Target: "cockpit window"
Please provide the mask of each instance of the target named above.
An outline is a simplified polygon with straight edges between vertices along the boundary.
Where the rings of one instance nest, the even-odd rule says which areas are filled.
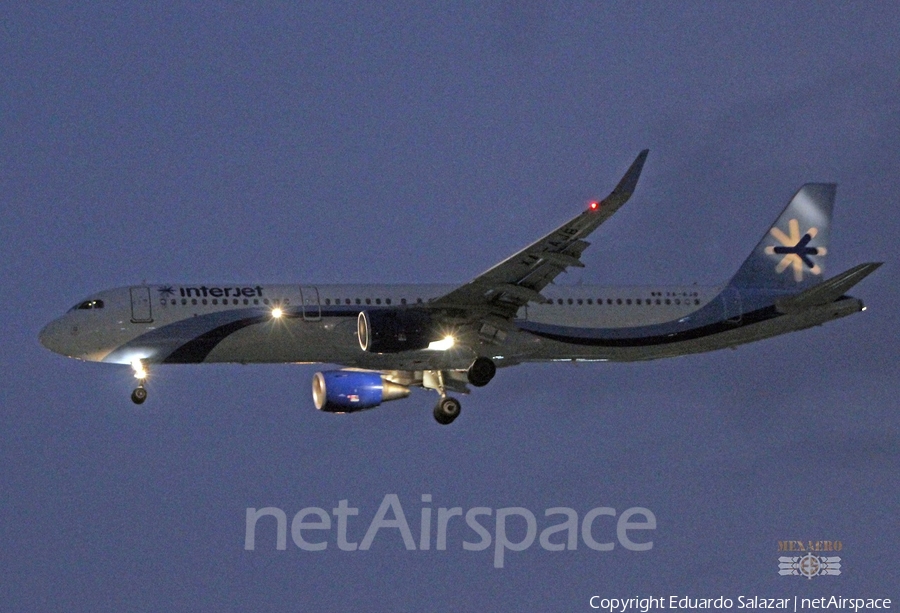
[[[104,301],[97,299],[92,300],[87,300],[80,303],[70,310],[79,310],[102,309],[104,306]]]

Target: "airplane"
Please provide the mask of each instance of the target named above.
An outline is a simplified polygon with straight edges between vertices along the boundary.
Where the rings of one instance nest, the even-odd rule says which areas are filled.
[[[863,263],[825,281],[822,277],[836,184],[811,182],[803,185],[728,283],[715,287],[610,287],[554,285],[554,279],[568,268],[585,266],[580,257],[589,244],[585,239],[630,199],[649,152],[643,150],[607,198],[593,201],[573,219],[463,285],[351,285],[169,284],[120,287],[94,293],[42,329],[38,339],[48,350],[81,360],[130,365],[139,383],[130,396],[136,405],[146,401],[148,368],[161,364],[232,363],[333,363],[342,367],[315,373],[311,384],[315,407],[328,413],[352,413],[409,396],[413,387],[435,390],[440,396],[432,414],[439,424],[451,424],[461,412],[461,403],[453,396],[490,383],[498,368],[541,361],[631,361],[657,359],[727,348],[815,326],[864,310],[863,302],[845,293],[882,264],[878,262]]]

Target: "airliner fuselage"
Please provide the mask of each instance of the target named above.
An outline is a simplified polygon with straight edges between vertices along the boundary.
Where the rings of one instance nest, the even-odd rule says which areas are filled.
[[[563,360],[635,361],[674,356],[727,347],[815,325],[861,310],[861,301],[849,298],[797,317],[781,313],[772,305],[781,292],[742,292],[721,287],[647,287],[555,286],[543,292],[549,302],[520,307],[510,325],[472,331],[478,336],[459,348],[461,332],[448,325],[440,337],[453,336],[456,342],[448,349],[425,349],[393,353],[372,353],[361,350],[358,335],[358,318],[360,311],[390,308],[424,308],[457,285],[202,285],[198,286],[156,285],[117,288],[95,293],[41,331],[41,342],[58,353],[86,360],[129,365],[139,358],[145,365],[184,363],[338,363],[349,367],[380,370],[465,369],[478,354],[489,355],[500,366],[532,361]]]

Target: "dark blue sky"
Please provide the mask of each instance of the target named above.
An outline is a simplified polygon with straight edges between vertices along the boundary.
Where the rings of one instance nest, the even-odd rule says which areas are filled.
[[[614,3],[517,6],[514,2],[377,8],[330,3],[307,7],[218,4],[67,6],[10,5],[0,10],[0,222],[5,350],[0,353],[0,611],[587,610],[590,596],[688,595],[703,597],[831,595],[899,598],[896,565],[900,457],[896,248],[900,186],[900,8],[886,3]],[[634,199],[593,237],[585,268],[560,283],[648,284],[719,283],[731,275],[797,188],[806,181],[839,182],[827,274],[867,261],[887,263],[853,291],[869,310],[829,325],[729,351],[644,364],[529,365],[501,371],[492,384],[463,399],[463,416],[442,428],[430,417],[435,395],[423,392],[364,414],[337,416],[316,412],[309,393],[314,366],[185,366],[158,369],[145,406],[130,404],[130,369],[67,360],[38,346],[39,328],[94,290],[143,282],[464,282],[537,238],[609,191],[641,148],[652,150]],[[474,532],[452,523],[446,551],[406,551],[397,529],[381,531],[369,551],[340,552],[332,530],[326,552],[276,551],[273,530],[261,522],[256,551],[244,551],[245,508],[277,506],[291,516],[304,507],[334,508],[342,498],[361,511],[349,533],[358,542],[386,494],[398,495],[417,540],[422,494],[432,495],[431,507],[526,507],[545,528],[547,508],[649,507],[658,519],[651,551],[545,551],[536,543],[495,570],[492,551],[464,551]],[[777,540],[841,540],[844,574],[810,580],[778,576]],[[600,519],[596,538],[615,533],[612,520]],[[511,519],[511,537],[524,535],[524,523]]]

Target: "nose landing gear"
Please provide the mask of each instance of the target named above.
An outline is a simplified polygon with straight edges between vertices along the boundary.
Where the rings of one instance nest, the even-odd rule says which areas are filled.
[[[131,399],[134,404],[141,405],[147,398],[147,391],[144,386],[147,377],[147,373],[140,359],[136,359],[131,364],[134,371],[134,375],[138,380],[138,387],[134,389],[131,395]]]
[[[139,405],[145,401],[147,397],[147,391],[141,383],[137,388],[132,391],[131,398],[132,402]]]

